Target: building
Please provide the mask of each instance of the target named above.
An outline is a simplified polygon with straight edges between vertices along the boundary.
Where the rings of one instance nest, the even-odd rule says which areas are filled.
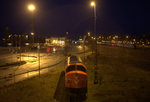
[[[38,43],[43,44],[45,43],[45,37],[41,35],[38,34],[35,36],[30,35],[26,33],[23,33],[19,34],[10,34],[7,36],[2,38],[1,41],[1,46],[13,46],[17,47],[18,46],[23,46],[21,47],[26,46],[37,46]]]
[[[48,46],[65,46],[65,37],[53,37],[49,38],[46,38],[45,40],[45,44],[43,45]]]
[[[29,45],[30,41],[30,39],[27,33],[24,33],[20,34],[9,34],[8,36],[4,37],[0,40],[2,40],[1,43],[2,41],[2,46],[24,46]]]

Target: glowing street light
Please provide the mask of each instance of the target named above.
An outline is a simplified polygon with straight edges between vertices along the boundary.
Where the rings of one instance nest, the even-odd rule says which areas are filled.
[[[96,37],[96,5],[95,1],[92,1],[91,4],[92,7],[94,7],[94,33]]]
[[[91,3],[91,6],[95,6],[95,2],[93,0]]]
[[[32,13],[31,17],[32,16],[31,29],[31,34],[33,38],[33,46],[34,44],[34,14],[36,7],[34,4],[29,4],[27,7],[27,9]]]
[[[31,4],[28,5],[28,10],[32,12],[35,11],[36,7],[35,9],[35,5]]]
[[[98,72],[97,71],[98,70],[98,67],[97,64],[98,64],[98,60],[97,59],[99,59],[97,58],[97,33],[96,33],[96,4],[95,1],[93,1],[91,2],[91,5],[94,8],[94,36],[95,36],[94,39],[95,40],[95,45],[96,45],[96,47],[95,47],[95,59],[97,60],[95,61],[95,68],[94,68],[94,84],[98,84]],[[95,38],[96,37],[96,38]]]

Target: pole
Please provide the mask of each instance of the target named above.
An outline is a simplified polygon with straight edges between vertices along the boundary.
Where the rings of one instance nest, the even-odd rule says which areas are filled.
[[[20,48],[19,46],[20,56],[20,66],[21,64],[21,35],[19,35],[19,44]]]
[[[31,23],[31,30],[32,40],[32,44],[33,42],[32,46],[34,46],[34,12],[32,12],[31,15],[32,18],[30,19],[32,20]]]
[[[85,40],[84,42],[84,65],[85,63]]]
[[[40,75],[40,44],[38,44],[38,60],[39,64],[38,62],[39,68],[39,77]]]
[[[96,4],[95,2],[94,9],[94,34],[96,38],[95,43],[95,61],[96,59],[95,64],[94,69],[95,67],[94,72],[94,76],[95,74],[94,79],[94,84],[98,84],[98,67],[97,69],[98,65],[97,67],[98,61],[98,59],[97,54],[98,56],[97,51],[97,39],[96,26],[96,18],[97,20],[96,15]]]
[[[32,12],[32,23],[31,30],[33,34],[32,36],[33,40],[33,47],[34,45],[34,12]]]
[[[34,13],[32,11],[31,16],[32,17],[31,20],[32,20],[31,23],[31,31],[33,34],[34,30],[34,20],[33,22],[34,18]]]
[[[86,36],[84,36],[84,46],[83,44],[84,48],[84,65],[85,63],[85,48],[86,40]]]

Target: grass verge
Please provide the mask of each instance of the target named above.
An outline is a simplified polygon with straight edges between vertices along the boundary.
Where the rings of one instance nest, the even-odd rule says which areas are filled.
[[[53,98],[59,77],[60,74],[63,69],[64,68],[60,69],[59,70],[50,72],[44,75],[39,76],[41,77],[36,77],[20,82],[13,85],[8,86],[6,87],[2,87],[4,88],[0,89],[0,102],[54,102],[55,100]]]
[[[147,102],[149,101],[150,91],[150,62],[149,64],[150,58],[150,49],[144,50],[146,49],[132,49],[115,47],[103,46],[99,46],[98,53],[99,51],[98,60],[98,78],[101,82],[101,84],[97,84],[95,85],[93,84],[94,76],[94,55],[89,56],[87,60],[86,61],[86,65],[88,69],[88,85],[87,102]],[[51,102],[55,101],[53,98],[57,84],[60,74],[64,69],[62,68],[63,69],[59,69],[56,71],[50,72],[44,75],[41,75],[41,77],[37,77],[17,83],[0,89],[0,102]]]
[[[99,46],[98,53],[99,51],[98,58],[98,78],[101,83],[99,84],[93,84],[94,78],[94,55],[89,56],[87,60],[86,65],[88,69],[88,87],[87,102],[146,102],[149,100],[150,92],[150,65],[149,60],[150,62],[150,54],[149,56],[150,49],[145,50],[143,49],[132,49],[115,47],[103,46]]]

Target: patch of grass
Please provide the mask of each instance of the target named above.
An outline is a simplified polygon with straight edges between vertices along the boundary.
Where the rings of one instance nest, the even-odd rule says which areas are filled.
[[[88,85],[87,102],[148,102],[150,94],[150,69],[149,71],[150,62],[149,64],[150,58],[150,49],[132,49],[115,47],[105,46],[99,46],[98,53],[99,51],[98,60],[98,78],[100,82],[101,80],[101,84],[97,84],[95,85],[93,84],[94,76],[94,55],[89,56],[87,60],[86,61],[86,65],[88,69]],[[0,102],[54,102],[53,96],[54,96],[55,91],[60,74],[64,69],[63,68],[61,69],[55,70],[44,75],[41,75],[41,77],[37,77],[14,84],[16,85],[11,85],[0,89]]]
[[[99,46],[98,53],[99,51],[98,60],[98,78],[100,82],[101,80],[101,84],[97,84],[95,85],[93,84],[94,80],[94,55],[89,56],[87,60],[86,65],[88,69],[88,87],[87,102],[138,102],[147,102],[148,99],[149,101],[150,91],[150,86],[149,88],[150,82],[150,69],[148,69],[150,65],[149,60],[150,62],[150,54],[149,56],[150,49],[145,49],[147,50],[141,49],[132,49],[115,47],[105,46]]]
[[[31,79],[20,82],[13,85],[8,86],[1,89],[0,90],[0,102],[54,102],[53,95],[54,95],[57,84],[59,77],[60,74],[63,69],[63,68],[56,71],[50,72],[44,75],[42,75],[39,77],[35,77]]]

